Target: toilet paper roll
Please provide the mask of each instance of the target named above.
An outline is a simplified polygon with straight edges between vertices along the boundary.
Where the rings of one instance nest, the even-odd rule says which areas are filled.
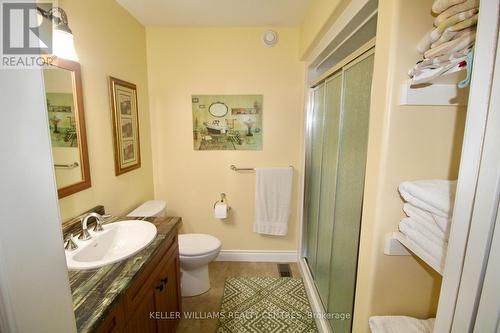
[[[227,217],[227,204],[223,203],[217,203],[214,208],[214,212],[215,218],[222,219],[228,218]]]

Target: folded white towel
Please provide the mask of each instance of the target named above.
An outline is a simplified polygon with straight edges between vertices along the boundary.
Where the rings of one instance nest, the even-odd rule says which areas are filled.
[[[291,209],[292,183],[293,169],[289,167],[287,168],[260,168],[256,170],[255,210],[256,218],[253,230],[257,233],[275,235],[287,235],[288,223]]]
[[[402,182],[399,186],[399,191],[404,200],[419,208],[441,217],[450,218],[453,212],[453,210],[457,181],[441,180],[419,180],[417,181],[408,181]]]
[[[409,203],[404,203],[403,210],[408,217],[412,218],[416,222],[425,226],[428,230],[441,239],[448,240],[449,236],[449,232],[451,224],[451,219],[443,218],[432,214],[417,207],[416,207]]]
[[[369,318],[369,325],[372,333],[432,333],[433,331],[435,320],[434,318],[423,320],[418,319],[405,316],[373,316]]]
[[[407,223],[412,228],[416,231],[418,232],[424,237],[441,248],[443,248],[447,247],[447,241],[444,237],[438,236],[430,229],[429,230],[428,225],[417,222],[416,220],[411,217],[407,217],[409,218],[405,218],[400,222],[403,223]]]
[[[432,240],[427,237],[419,231],[415,229],[411,223],[407,219],[403,219],[399,224],[399,230],[409,238],[412,241],[417,245],[440,265],[444,265],[445,254],[446,256],[447,243],[443,244],[437,244]]]

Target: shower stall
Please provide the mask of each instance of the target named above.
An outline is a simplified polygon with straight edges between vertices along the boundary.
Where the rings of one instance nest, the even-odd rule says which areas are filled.
[[[332,73],[312,85],[310,95],[311,104],[307,117],[307,132],[304,207],[304,238],[303,254],[332,329],[336,333],[351,332],[361,220],[368,138],[369,116],[374,54],[374,48],[372,47],[338,64]]]

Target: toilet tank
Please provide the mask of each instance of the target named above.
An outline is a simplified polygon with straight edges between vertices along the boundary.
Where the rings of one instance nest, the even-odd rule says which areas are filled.
[[[165,216],[166,208],[166,202],[163,200],[151,200],[145,202],[127,215],[129,217],[161,217]]]

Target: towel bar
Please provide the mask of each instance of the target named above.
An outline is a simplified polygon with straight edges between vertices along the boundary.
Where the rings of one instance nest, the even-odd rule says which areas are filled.
[[[65,168],[70,169],[75,168],[79,166],[79,163],[77,162],[75,162],[71,164],[54,164],[54,167],[57,168]]]
[[[255,168],[239,168],[234,165],[230,165],[230,169],[237,172],[240,171],[255,171]],[[291,168],[293,168],[293,166],[291,165],[288,166]]]

